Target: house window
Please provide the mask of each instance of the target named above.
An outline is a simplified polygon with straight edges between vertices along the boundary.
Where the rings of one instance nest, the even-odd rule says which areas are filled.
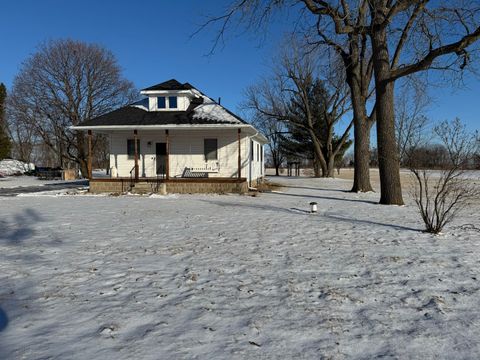
[[[157,108],[161,109],[165,109],[166,107],[166,98],[164,97],[157,97]]]
[[[254,159],[254,145],[253,141],[250,141],[250,160],[253,161]]]
[[[260,144],[257,144],[257,161],[260,161]]]
[[[204,151],[205,159],[206,161],[211,160],[216,160],[218,159],[217,148],[218,150],[217,143],[217,139],[204,139]]]
[[[178,107],[177,104],[177,96],[169,96],[169,108],[173,109]]]
[[[133,159],[135,156],[135,146],[134,139],[127,139],[127,154],[129,159]],[[139,156],[140,152],[140,139],[137,139],[137,153]]]

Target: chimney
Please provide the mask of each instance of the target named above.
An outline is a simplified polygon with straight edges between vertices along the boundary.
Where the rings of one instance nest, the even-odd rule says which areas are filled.
[[[220,106],[221,102],[221,97],[219,97],[218,99],[218,103]]]

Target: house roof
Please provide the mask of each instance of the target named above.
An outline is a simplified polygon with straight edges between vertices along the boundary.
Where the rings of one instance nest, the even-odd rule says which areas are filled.
[[[222,116],[222,111],[215,106],[208,105],[200,112],[194,112],[199,106],[189,112],[185,111],[148,111],[140,107],[128,105],[103,115],[83,122],[78,126],[82,127],[108,126],[161,125],[186,125],[193,124],[197,125],[214,124],[247,124],[235,115],[230,115],[227,117]]]
[[[205,95],[188,83],[182,84],[174,79],[167,81],[142,90],[191,90],[193,97],[187,110],[183,111],[148,111],[148,105],[145,105],[145,99],[136,102],[92,119],[87,120],[79,124],[78,127],[121,126],[181,125],[243,125],[248,124],[242,119],[213,100]]]
[[[145,99],[133,103],[92,119],[87,120],[70,128],[78,130],[86,130],[105,131],[135,129],[148,129],[173,128],[184,129],[197,128],[195,129],[228,127],[239,128],[244,128],[259,141],[266,144],[269,141],[251,125],[246,122],[241,118],[202,93],[191,85],[187,83],[182,84],[174,79],[162,83],[143,90],[183,90],[187,89],[191,90],[193,97],[187,110],[183,111],[148,111],[148,105],[145,107]]]
[[[182,84],[175,79],[170,79],[170,80],[151,86],[147,88],[142,89],[141,91],[146,91],[165,90],[190,90],[194,88],[191,84],[187,83]]]

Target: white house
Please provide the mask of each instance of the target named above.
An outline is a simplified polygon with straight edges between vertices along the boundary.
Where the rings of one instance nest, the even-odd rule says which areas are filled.
[[[87,130],[90,138],[93,132],[108,135],[110,140],[110,158],[111,174],[110,178],[92,178],[90,164],[90,191],[95,192],[136,190],[143,191],[192,192],[242,192],[255,185],[264,175],[264,147],[268,140],[251,125],[204,94],[188,83],[182,84],[173,79],[141,90],[144,99],[93,119],[88,120],[74,127],[75,130]]]

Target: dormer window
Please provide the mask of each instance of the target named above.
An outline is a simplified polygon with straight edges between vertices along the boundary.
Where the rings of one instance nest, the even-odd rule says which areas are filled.
[[[165,109],[166,107],[166,99],[163,95],[163,97],[158,97],[157,100],[157,108],[160,109]]]
[[[169,96],[169,108],[172,109],[176,109],[178,107],[177,104],[177,96]]]
[[[157,109],[177,109],[178,105],[177,96],[167,96],[169,97],[164,96],[160,96],[158,97],[157,98]]]

